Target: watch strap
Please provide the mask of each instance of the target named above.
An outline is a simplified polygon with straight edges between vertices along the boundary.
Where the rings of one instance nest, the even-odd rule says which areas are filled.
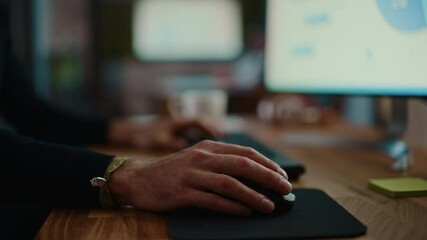
[[[124,163],[129,159],[128,157],[116,156],[111,162],[107,168],[105,172],[105,174],[103,178],[97,178],[96,180],[100,183],[101,183],[99,197],[101,205],[104,208],[111,208],[115,207],[115,205],[109,190],[108,186],[108,182],[111,174],[120,167]],[[105,179],[104,184],[102,184],[102,179]]]

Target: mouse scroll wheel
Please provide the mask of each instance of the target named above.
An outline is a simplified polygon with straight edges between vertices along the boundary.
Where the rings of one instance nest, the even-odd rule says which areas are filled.
[[[286,195],[283,195],[283,198],[288,201],[293,202],[295,201],[295,195],[292,193],[290,193]]]

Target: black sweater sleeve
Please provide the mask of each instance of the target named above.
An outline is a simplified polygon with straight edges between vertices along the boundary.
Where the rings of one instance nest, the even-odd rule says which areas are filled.
[[[1,150],[0,161],[2,172],[0,175],[0,180],[2,187],[2,203],[12,203],[53,206],[64,206],[99,207],[99,190],[91,186],[90,179],[97,176],[103,176],[105,170],[113,157],[106,155],[97,153],[84,149],[49,143],[39,141],[29,138],[20,136],[5,130],[0,130],[0,142]]]

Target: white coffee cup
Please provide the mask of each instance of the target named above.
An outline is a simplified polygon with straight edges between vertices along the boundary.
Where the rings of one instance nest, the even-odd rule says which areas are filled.
[[[171,115],[176,118],[180,118],[191,119],[203,117],[208,117],[217,119],[221,119],[225,117],[227,112],[228,98],[227,93],[222,90],[213,89],[211,90],[188,90],[174,96],[169,99],[168,105],[168,109]]]

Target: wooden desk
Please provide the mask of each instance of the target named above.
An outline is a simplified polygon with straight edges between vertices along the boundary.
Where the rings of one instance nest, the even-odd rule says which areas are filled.
[[[360,239],[427,239],[427,197],[409,198],[395,200],[384,196],[372,191],[367,188],[368,179],[386,177],[413,176],[427,178],[427,149],[414,149],[415,165],[406,173],[395,172],[391,170],[392,159],[380,151],[371,149],[334,147],[286,147],[280,139],[285,134],[295,130],[300,131],[315,131],[329,133],[337,133],[356,138],[370,140],[378,138],[378,132],[368,129],[362,129],[344,125],[337,125],[325,127],[309,127],[305,126],[283,127],[273,126],[253,120],[248,120],[242,123],[244,130],[301,162],[305,165],[307,171],[299,181],[293,183],[294,187],[309,188],[318,188],[325,191],[363,223],[368,226],[368,233]],[[168,239],[167,225],[168,219],[160,214],[151,213],[143,211],[119,210],[56,209],[51,213],[36,237],[38,239],[164,239]],[[143,155],[139,152],[134,150],[107,148],[97,148],[104,152],[131,155]]]

